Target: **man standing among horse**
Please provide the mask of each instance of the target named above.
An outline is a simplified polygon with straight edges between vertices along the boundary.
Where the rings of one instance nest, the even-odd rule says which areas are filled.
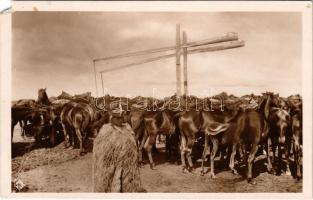
[[[140,192],[144,191],[141,187],[141,185],[138,162],[138,151],[134,133],[129,124],[125,123],[123,113],[122,107],[120,104],[119,108],[113,110],[111,114],[111,119],[109,124],[103,125],[94,141],[93,152],[93,186],[94,192]]]

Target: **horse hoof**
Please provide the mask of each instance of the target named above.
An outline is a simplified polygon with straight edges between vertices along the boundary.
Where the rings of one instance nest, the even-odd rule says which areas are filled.
[[[182,172],[185,173],[186,167],[182,167]]]
[[[291,176],[291,172],[290,171],[286,171],[286,175],[289,176]]]
[[[233,169],[232,172],[234,175],[238,175],[238,174],[237,170]]]
[[[302,180],[301,179],[301,176],[297,176],[296,179],[298,181]]]
[[[210,176],[212,179],[216,179],[216,177],[214,173],[210,173]]]
[[[155,164],[153,163],[150,164],[150,169],[154,170],[153,169],[155,168]]]
[[[85,154],[85,152],[80,152],[80,156],[84,156]]]
[[[191,174],[192,173],[194,169],[193,167],[189,167],[188,170]]]
[[[256,181],[254,179],[250,178],[248,178],[248,183],[254,185],[256,184]]]
[[[200,176],[204,176],[204,174],[205,174],[203,170],[200,171]]]
[[[268,171],[268,173],[273,175],[277,175],[277,174],[276,170],[272,169]]]

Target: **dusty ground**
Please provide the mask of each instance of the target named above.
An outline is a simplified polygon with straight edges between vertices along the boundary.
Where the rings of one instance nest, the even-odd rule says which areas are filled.
[[[14,142],[15,156],[12,160],[12,179],[16,178],[18,174],[20,179],[29,186],[28,192],[92,192],[91,168],[92,170],[91,161],[92,153],[90,152],[81,157],[78,149],[64,149],[62,143],[53,148],[38,147],[25,153],[25,147],[33,141],[31,140],[24,140],[15,135]],[[290,176],[285,175],[277,176],[269,174],[265,171],[264,159],[259,160],[255,164],[259,170],[255,170],[257,185],[250,185],[243,179],[241,175],[233,175],[229,170],[221,171],[217,171],[217,179],[211,179],[208,175],[200,176],[200,170],[199,166],[193,173],[182,173],[180,166],[174,163],[169,163],[164,160],[164,155],[160,153],[154,156],[157,164],[155,170],[151,170],[147,164],[140,168],[141,177],[144,188],[149,192],[302,192],[302,181],[297,181]],[[241,167],[238,171],[242,174],[245,170]],[[23,161],[23,168],[20,167]],[[21,168],[21,173],[17,173]]]

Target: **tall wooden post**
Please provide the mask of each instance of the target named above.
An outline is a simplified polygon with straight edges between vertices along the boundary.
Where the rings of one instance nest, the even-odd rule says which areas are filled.
[[[96,68],[96,64],[94,59],[93,61],[93,67],[94,71],[95,85],[96,93],[96,97],[98,97],[98,92],[97,81]]]
[[[99,73],[101,74],[101,80],[102,92],[102,96],[105,96],[104,89],[103,77],[103,73]]]
[[[180,30],[180,24],[177,24],[176,29],[176,93],[177,97],[180,97],[181,95],[181,68],[180,64],[181,50],[180,51],[181,47]]]
[[[187,69],[187,46],[186,48],[187,42],[187,35],[185,31],[183,31],[183,40],[182,38],[183,46],[184,46],[183,49],[183,71],[184,77],[183,75],[184,79],[184,95],[188,96],[188,90]]]

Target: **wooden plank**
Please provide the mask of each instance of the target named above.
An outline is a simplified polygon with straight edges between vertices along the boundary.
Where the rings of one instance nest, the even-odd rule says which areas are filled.
[[[162,52],[167,51],[176,50],[176,46],[167,46],[169,47],[164,47],[139,51],[122,54],[107,57],[99,58],[94,59],[95,62],[107,60],[122,58],[127,57],[144,55],[154,53]],[[235,33],[231,32],[233,33],[228,33],[223,36],[217,37],[212,38],[198,41],[187,43],[186,45],[182,46],[181,47],[181,48],[186,47],[193,47],[211,44],[214,44],[222,42],[234,41],[238,40],[238,36],[237,33]]]
[[[190,51],[187,47],[187,54],[193,54],[205,52],[209,52],[221,50],[225,50],[233,48],[243,47],[244,46],[244,42],[242,41],[236,41],[226,44],[217,45],[204,47],[205,48],[200,48],[190,49]],[[166,54],[164,55],[146,59],[131,63],[119,66],[113,68],[109,68],[101,71],[99,72],[102,73],[119,70],[130,67],[134,66],[151,62],[165,59],[175,57],[176,55],[176,53],[169,53],[171,54]]]
[[[188,53],[191,54],[204,52],[208,52],[224,50],[229,49],[235,48],[242,47],[245,45],[244,41],[232,41],[234,42],[225,43],[227,44],[212,45],[201,48],[192,49],[188,50]]]
[[[189,93],[188,92],[188,83],[187,74],[188,76],[187,69],[187,46],[186,48],[187,40],[187,35],[185,31],[183,31],[183,47],[184,45],[183,50],[183,66],[184,82],[184,94],[186,97]]]
[[[180,63],[181,51],[181,47],[180,30],[180,26],[181,25],[177,24],[176,29],[176,93],[177,97],[180,97],[181,95],[181,68]]]
[[[113,71],[119,70],[130,67],[138,65],[147,63],[151,62],[165,59],[175,57],[176,55],[176,53],[172,53],[168,54],[147,59],[138,61],[123,65],[115,67],[105,69],[100,71],[100,73],[103,73]]]

